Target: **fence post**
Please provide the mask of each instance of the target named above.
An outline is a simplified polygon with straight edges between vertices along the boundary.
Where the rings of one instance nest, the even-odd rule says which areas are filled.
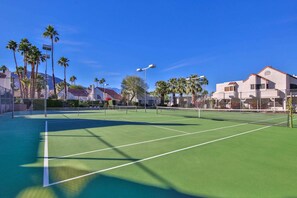
[[[12,78],[12,87],[11,85],[12,89],[12,118],[14,118],[14,89],[15,85],[14,82],[14,78]]]

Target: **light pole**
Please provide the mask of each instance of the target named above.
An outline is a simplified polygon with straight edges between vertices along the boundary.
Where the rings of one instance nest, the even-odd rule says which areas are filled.
[[[105,86],[108,86],[110,84],[103,83],[103,101],[105,101]]]
[[[139,68],[135,71],[140,72],[144,71],[145,79],[145,85],[146,83],[146,70],[156,68],[156,65],[155,64],[151,64],[146,67],[144,68]],[[144,106],[145,108],[145,112],[146,112],[147,94],[146,92],[148,91],[145,89],[145,102]]]
[[[47,116],[47,98],[48,93],[47,92],[48,86],[47,82],[48,83],[47,67],[47,59],[51,58],[49,57],[51,56],[47,54],[47,52],[52,50],[52,47],[50,45],[46,45],[44,44],[42,48],[43,48],[44,51],[45,49],[46,55],[45,53],[44,57],[46,61],[45,74],[45,87],[44,102],[44,113],[46,118]]]

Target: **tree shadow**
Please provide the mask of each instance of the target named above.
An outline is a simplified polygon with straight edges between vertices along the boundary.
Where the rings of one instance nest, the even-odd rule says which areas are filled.
[[[126,126],[130,125],[137,126],[196,126],[200,124],[193,124],[173,123],[159,123],[139,122],[132,121],[118,120],[108,120],[80,119],[73,119],[69,118],[64,120],[58,119],[52,119],[48,120],[48,131],[51,132],[55,132],[69,130],[75,130],[88,128],[92,128],[116,126]]]

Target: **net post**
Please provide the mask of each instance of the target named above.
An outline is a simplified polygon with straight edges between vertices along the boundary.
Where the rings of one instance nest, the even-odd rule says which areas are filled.
[[[158,106],[156,106],[156,114],[158,114]]]
[[[12,118],[14,118],[14,88],[15,84],[14,77],[12,77]]]
[[[128,114],[128,108],[126,108],[126,114]]]

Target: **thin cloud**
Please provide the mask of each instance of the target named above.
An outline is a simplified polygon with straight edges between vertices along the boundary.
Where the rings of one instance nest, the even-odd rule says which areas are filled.
[[[78,34],[80,32],[77,28],[77,27],[69,25],[65,25],[57,24],[59,25],[54,25],[54,26],[57,30],[59,34]]]
[[[113,77],[119,76],[122,74],[118,72],[101,72],[102,75],[107,76],[115,76]]]
[[[84,46],[88,44],[84,42],[83,42],[68,40],[60,40],[59,43],[62,44],[72,46]]]
[[[172,65],[174,66],[171,66],[163,70],[164,71],[169,71],[177,69],[184,67],[191,66],[199,64],[205,63],[209,61],[215,60],[218,57],[216,56],[212,56],[214,57],[203,58],[205,59],[201,58],[196,58],[184,59],[173,64]]]

